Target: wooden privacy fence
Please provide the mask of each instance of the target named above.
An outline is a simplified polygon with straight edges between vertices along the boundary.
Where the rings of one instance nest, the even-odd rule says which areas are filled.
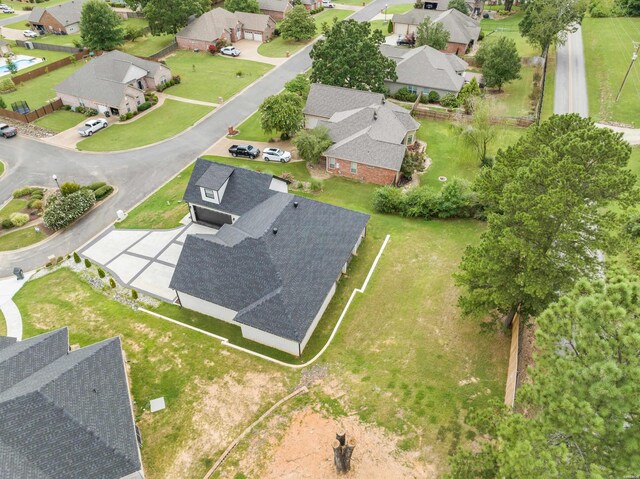
[[[87,54],[86,52],[78,52],[74,54],[51,63],[22,74],[18,74],[11,77],[15,85],[28,81],[58,69],[68,65],[75,61],[79,60]]]
[[[169,45],[161,50],[147,57],[148,59],[157,61],[159,59],[177,50],[178,49],[178,45],[176,41],[174,39],[174,42]]]
[[[61,108],[63,104],[61,99],[57,98],[44,106],[25,114],[20,113],[5,109],[0,108],[0,115],[18,121],[29,123],[34,121],[52,112]]]
[[[418,105],[413,110],[413,115],[420,118],[423,118],[439,120],[450,120],[462,122],[469,122],[473,119],[472,115],[468,115],[461,112],[451,112],[444,110],[439,110],[429,109]],[[527,127],[536,122],[535,117],[491,117],[490,120],[491,124],[498,124],[522,127]]]
[[[515,402],[515,398],[518,381],[519,347],[520,349],[520,314],[516,313],[511,324],[512,332],[507,379],[504,402],[508,407],[513,407]]]

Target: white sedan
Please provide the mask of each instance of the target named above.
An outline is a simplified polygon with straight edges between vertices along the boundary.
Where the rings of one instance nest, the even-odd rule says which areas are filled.
[[[232,46],[225,46],[227,47],[223,47],[220,51],[221,54],[229,56],[237,57],[239,56],[241,52],[236,48]]]
[[[278,161],[284,163],[288,163],[291,159],[291,153],[287,151],[277,148],[272,147],[266,148],[263,152],[263,157],[265,161]]]
[[[23,33],[24,36],[28,38],[34,38],[38,37],[38,34],[35,32],[31,30],[24,30]]]

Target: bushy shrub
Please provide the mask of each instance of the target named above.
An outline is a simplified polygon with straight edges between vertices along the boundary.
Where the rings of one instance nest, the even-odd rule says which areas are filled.
[[[376,212],[387,214],[399,214],[402,212],[403,204],[403,194],[401,190],[392,186],[386,186],[375,190],[373,198],[373,206]]]
[[[106,183],[104,182],[95,182],[88,185],[87,184],[87,188],[93,191],[95,191],[102,187],[106,185]]]
[[[25,187],[20,189],[14,190],[12,194],[13,198],[21,198],[30,195],[34,189],[30,187]]]
[[[157,86],[157,91],[161,92],[172,86],[176,85],[181,83],[181,77],[178,75],[174,75],[171,80],[167,81],[164,83]]]
[[[394,98],[400,101],[404,101],[411,102],[415,101],[417,98],[417,94],[415,93],[410,92],[407,87],[402,87],[395,93]]]
[[[43,217],[45,226],[53,230],[58,230],[67,226],[78,218],[89,209],[92,207],[96,200],[94,192],[88,189],[80,189],[80,190],[52,201],[45,210]]]
[[[43,200],[41,199],[31,199],[27,205],[27,207],[33,209],[37,210],[41,210],[43,207]]]
[[[453,93],[449,93],[440,99],[440,103],[443,107],[447,108],[452,109],[458,108],[460,104],[458,98]]]
[[[434,103],[438,102],[440,100],[440,96],[438,92],[434,91],[430,91],[427,98],[429,102]]]
[[[590,16],[594,18],[601,18],[608,17],[612,15],[612,10],[607,2],[600,0],[592,0],[589,5],[588,8]]]
[[[310,181],[310,187],[311,191],[316,192],[322,191],[323,187],[323,182],[320,180],[312,178]]]
[[[8,229],[15,227],[11,219],[7,218],[4,218],[1,223],[3,228]]]
[[[74,252],[73,255],[74,262],[77,264],[81,262],[81,260],[77,252]]]
[[[84,264],[86,268],[90,268],[92,265],[92,264],[88,258],[85,258],[84,260]]]
[[[138,111],[141,112],[147,110],[152,106],[150,102],[146,101],[145,102],[139,105],[138,107]]]
[[[429,219],[437,215],[437,210],[438,196],[436,192],[430,188],[421,187],[411,189],[403,195],[403,201],[402,210],[400,214],[404,216]]]
[[[73,182],[64,182],[60,187],[61,192],[63,196],[67,196],[68,195],[76,192],[80,190],[81,186],[80,184]]]
[[[113,187],[109,185],[104,185],[95,191],[95,195],[96,201],[102,200],[103,199],[107,197],[113,191]]]
[[[32,200],[35,199],[43,199],[44,195],[44,190],[40,188],[32,188],[31,191],[30,196]]]
[[[116,287],[116,283],[114,279],[115,278],[110,278],[109,281],[110,286],[112,289]]]
[[[483,40],[485,36],[484,32],[481,31],[478,38],[478,41],[482,41]]]
[[[106,275],[104,270],[100,268],[98,268],[97,271],[98,275],[100,278],[104,278],[105,276]]]
[[[0,93],[9,93],[15,91],[16,87],[13,81],[10,77],[5,77],[7,78],[0,79]]]
[[[6,104],[2,98],[1,96],[0,99],[0,108],[5,109],[6,109]]]
[[[474,216],[478,206],[477,197],[471,189],[467,181],[457,178],[446,183],[441,190],[438,198],[436,215],[440,218],[449,218],[453,217],[462,218],[466,218]]]
[[[136,290],[132,289],[131,292],[131,296],[133,300],[137,300],[138,298],[138,294]]]
[[[293,174],[289,172],[286,172],[281,175],[281,178],[290,183],[293,183],[295,180],[295,178]]]

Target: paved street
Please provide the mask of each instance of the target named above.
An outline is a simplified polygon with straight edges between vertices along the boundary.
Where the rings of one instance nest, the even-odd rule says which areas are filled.
[[[577,31],[569,35],[566,44],[557,48],[557,57],[555,82],[554,105],[554,113],[558,114],[571,113],[577,113],[584,117],[588,117],[588,103],[582,32],[580,27]]]
[[[98,154],[82,153],[59,148],[42,142],[22,137],[18,137],[2,143],[0,157],[7,165],[8,171],[0,180],[0,204],[9,198],[13,190],[23,185],[52,185],[51,175],[55,174],[63,181],[75,181],[82,183],[103,180],[118,187],[119,191],[114,197],[82,219],[70,229],[41,245],[27,250],[0,253],[0,278],[9,276],[14,266],[19,266],[27,271],[45,264],[49,255],[61,256],[77,249],[114,222],[117,210],[129,210],[200,155],[225,134],[229,125],[237,125],[257,110],[264,98],[280,91],[285,83],[299,73],[306,71],[311,65],[308,46],[281,65],[277,67],[187,131],[172,139],[143,149],[111,154]],[[361,21],[369,19],[378,14],[385,5],[402,4],[403,0],[376,0],[353,15],[354,19]]]

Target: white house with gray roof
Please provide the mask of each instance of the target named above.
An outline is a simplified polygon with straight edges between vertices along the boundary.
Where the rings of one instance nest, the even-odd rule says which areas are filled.
[[[170,284],[175,291],[182,306],[239,326],[243,337],[296,356],[301,355],[335,292],[337,283],[365,235],[368,215],[286,193],[286,183],[270,175],[199,159],[194,167],[184,198],[189,204],[193,220],[212,227],[211,234],[187,235]]]
[[[468,66],[467,62],[452,54],[443,53],[429,46],[425,46],[409,49],[385,44],[381,44],[379,48],[385,57],[392,59],[396,62],[396,69],[397,79],[393,81],[385,81],[386,85],[392,93],[396,93],[399,89],[405,87],[412,93],[421,93],[426,95],[432,91],[436,92],[441,96],[451,93],[458,94],[465,82],[464,74]]]
[[[144,477],[125,365],[120,339],[114,337],[70,352],[68,329],[64,328],[17,342],[15,338],[0,337],[0,477],[10,479],[143,479]]]
[[[102,113],[109,111],[113,116],[137,110],[137,107],[145,101],[144,91],[153,89],[171,79],[171,72],[168,67],[158,62],[147,60],[115,50],[92,59],[88,63],[53,88],[64,104],[74,107],[82,106],[95,109]]]
[[[415,143],[419,123],[413,119],[409,111],[386,100],[383,94],[312,83],[304,110],[306,129],[321,126],[327,128],[334,143],[324,153],[326,171],[330,174],[380,184],[395,184],[399,181],[401,167],[407,148]]]

